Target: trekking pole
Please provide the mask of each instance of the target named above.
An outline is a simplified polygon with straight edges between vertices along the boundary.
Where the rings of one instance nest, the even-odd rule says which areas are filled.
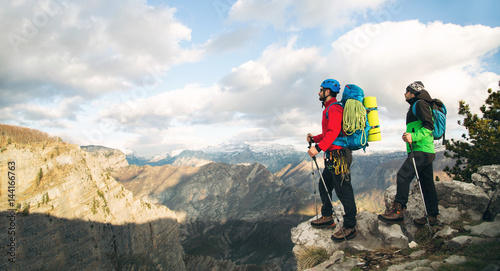
[[[325,182],[323,177],[321,173],[315,156],[311,158],[313,159],[313,160],[316,165],[317,169],[323,184],[328,197],[331,203],[332,207],[333,214],[334,214],[339,224],[340,224],[340,220],[333,206],[333,202],[331,197],[328,191],[328,189]],[[345,235],[343,228],[339,225],[341,231],[348,248],[350,248],[349,244]]]
[[[314,172],[313,160],[311,156],[311,171],[312,175],[311,176],[313,188],[315,203],[315,209],[316,217],[318,217],[317,200],[317,192],[315,183]],[[308,149],[309,148],[311,147],[311,142],[310,140]]]
[[[424,196],[417,169],[414,152],[413,151],[412,145],[413,144],[409,143],[410,149],[414,167],[415,172],[417,181],[419,185],[421,195],[424,207],[426,220],[427,220],[427,224],[426,226],[428,229],[431,236],[432,238],[432,230],[430,224],[429,218],[425,202]]]

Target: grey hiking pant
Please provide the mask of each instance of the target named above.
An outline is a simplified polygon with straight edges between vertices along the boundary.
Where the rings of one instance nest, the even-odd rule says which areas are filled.
[[[433,162],[435,158],[435,153],[427,153],[419,151],[414,151],[416,165],[424,198],[425,205],[429,216],[436,216],[439,214],[438,205],[438,199],[433,176]],[[408,200],[411,181],[416,177],[415,170],[412,158],[413,153],[409,153],[407,158],[397,173],[397,191],[395,201],[402,204],[403,208],[406,208]]]

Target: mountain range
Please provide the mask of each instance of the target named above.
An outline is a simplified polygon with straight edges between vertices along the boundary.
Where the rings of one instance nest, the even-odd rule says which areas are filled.
[[[224,144],[213,146],[198,150],[184,150],[175,156],[168,153],[151,156],[145,156],[135,153],[128,154],[126,157],[129,164],[157,166],[165,165],[182,166],[201,166],[213,162],[233,164],[245,164],[260,163],[273,173],[281,169],[288,164],[295,164],[300,162],[308,157],[306,152],[299,152],[295,150],[293,146],[276,144],[271,146],[254,146],[244,143],[239,144]]]
[[[313,194],[317,187],[318,171],[305,150],[301,153],[290,146],[283,145],[263,146],[253,146],[243,143],[241,144],[227,144],[210,147],[200,150],[185,150],[176,155],[164,154],[151,157],[146,157],[135,154],[126,155],[128,163],[140,166],[142,165],[159,166],[166,165],[199,167],[211,163],[243,164],[247,165],[258,163],[263,165],[276,176],[282,180],[285,185],[299,187]],[[384,207],[382,192],[391,185],[395,183],[397,171],[407,156],[405,151],[382,152],[367,154],[360,150],[353,152],[353,163],[351,167],[351,174],[355,193],[362,209],[380,213]],[[442,145],[436,144],[437,151],[434,166],[435,176],[442,180],[451,179],[443,171],[444,167],[453,165],[454,161],[445,157]],[[323,169],[322,159],[318,159],[319,168]]]

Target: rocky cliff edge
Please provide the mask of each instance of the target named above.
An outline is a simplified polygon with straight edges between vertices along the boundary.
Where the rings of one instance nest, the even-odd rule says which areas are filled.
[[[388,225],[378,220],[377,215],[366,211],[358,213],[358,235],[347,242],[333,242],[330,237],[335,230],[315,229],[310,226],[310,220],[302,223],[291,230],[294,245],[293,252],[297,256],[309,248],[314,247],[324,249],[331,258],[310,270],[349,270],[356,268],[367,270],[379,269],[396,270],[418,270],[414,268],[428,268],[424,270],[436,270],[443,264],[463,265],[476,259],[458,255],[453,255],[443,260],[432,260],[432,254],[446,251],[450,254],[472,244],[494,243],[498,244],[500,235],[500,165],[483,166],[472,177],[474,183],[466,183],[455,181],[444,181],[436,182],[436,188],[438,193],[440,216],[440,224],[432,227],[432,242],[439,244],[439,249],[419,245],[430,240],[421,236],[429,233],[426,228],[417,228],[412,222],[412,218],[420,217],[424,215],[423,205],[419,188],[416,182],[413,183],[403,225]],[[500,256],[497,245],[491,253],[496,254],[487,266],[493,270],[500,270]],[[397,186],[393,185],[386,190],[384,195],[386,207],[394,200]],[[343,212],[341,206],[335,206],[336,212],[341,220]],[[403,251],[415,251],[410,255],[405,255]]]
[[[133,269],[148,270],[185,270],[183,259],[183,250],[179,242],[179,228],[175,213],[164,206],[158,206],[135,197],[110,175],[109,168],[127,164],[123,155],[123,161],[105,159],[106,152],[94,155],[84,151],[78,146],[61,142],[45,136],[37,137],[39,132],[24,128],[1,125],[0,154],[0,210],[3,229],[0,233],[0,239],[9,253],[1,253],[6,259],[0,262],[0,270],[72,270],[76,269],[109,270]]]

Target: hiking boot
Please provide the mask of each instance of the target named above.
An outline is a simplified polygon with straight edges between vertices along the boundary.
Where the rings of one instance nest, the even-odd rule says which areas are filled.
[[[404,217],[403,212],[404,210],[401,203],[395,202],[394,201],[392,205],[384,214],[378,215],[378,219],[386,223],[391,224],[403,224],[404,222]]]
[[[311,226],[315,228],[333,228],[335,227],[335,223],[332,216],[322,216],[322,217],[315,220],[311,221]]]
[[[353,238],[357,235],[357,231],[356,227],[349,228],[345,227],[342,227],[342,229],[340,229],[331,236],[331,239],[334,241],[344,241],[346,238],[348,240]],[[344,238],[344,233],[345,235],[345,239]]]
[[[417,218],[413,220],[415,225],[419,226],[423,226],[427,224],[427,220],[426,216],[424,216],[420,218]],[[430,216],[427,218],[429,219],[429,223],[431,226],[436,225],[439,223],[439,222],[437,218],[438,217]]]

